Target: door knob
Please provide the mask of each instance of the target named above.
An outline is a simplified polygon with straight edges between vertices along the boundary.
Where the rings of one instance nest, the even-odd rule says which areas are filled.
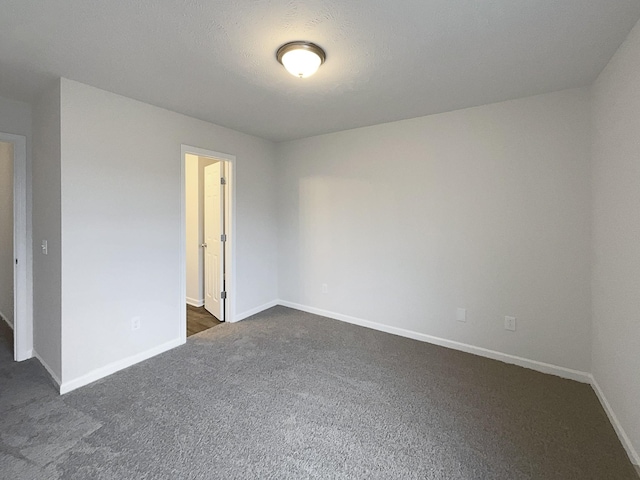
[[[202,246],[201,247],[205,248],[208,246],[206,245],[208,244],[204,243],[200,245]]]

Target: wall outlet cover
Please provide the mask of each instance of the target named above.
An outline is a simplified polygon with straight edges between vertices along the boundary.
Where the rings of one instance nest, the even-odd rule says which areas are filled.
[[[512,331],[516,331],[516,317],[510,316],[505,316],[505,320],[504,327],[507,330]]]

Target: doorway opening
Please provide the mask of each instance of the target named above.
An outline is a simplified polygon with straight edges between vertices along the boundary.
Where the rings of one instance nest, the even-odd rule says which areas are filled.
[[[181,326],[183,338],[232,320],[232,304],[234,300],[233,275],[233,186],[232,182],[233,156],[182,145],[183,227],[183,302],[182,309],[186,312]]]
[[[0,133],[0,291],[0,320],[2,324],[1,335],[8,342],[16,361],[24,360],[32,357],[33,346],[32,323],[29,299],[30,295],[29,284],[27,277],[30,258],[28,246],[30,242],[27,219],[27,181],[26,158],[26,137],[18,135]]]

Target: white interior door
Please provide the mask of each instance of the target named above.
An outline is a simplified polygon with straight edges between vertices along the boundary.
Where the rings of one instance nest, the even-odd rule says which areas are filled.
[[[220,320],[224,320],[224,311],[222,298],[224,269],[224,260],[222,236],[224,232],[223,195],[223,186],[221,180],[223,176],[223,162],[218,162],[204,168],[205,181],[204,222],[204,271],[205,309]]]

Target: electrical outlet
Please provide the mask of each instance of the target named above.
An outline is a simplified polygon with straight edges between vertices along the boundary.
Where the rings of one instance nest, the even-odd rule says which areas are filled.
[[[516,317],[510,316],[505,316],[504,319],[504,328],[507,330],[512,331],[516,331]]]
[[[466,309],[462,308],[457,308],[456,316],[456,320],[459,322],[466,322]]]
[[[323,294],[327,294],[328,292],[328,285],[326,284],[322,284],[321,289],[322,287],[322,292]]]
[[[139,330],[141,327],[141,318],[138,316],[131,318],[131,330],[134,331]]]

